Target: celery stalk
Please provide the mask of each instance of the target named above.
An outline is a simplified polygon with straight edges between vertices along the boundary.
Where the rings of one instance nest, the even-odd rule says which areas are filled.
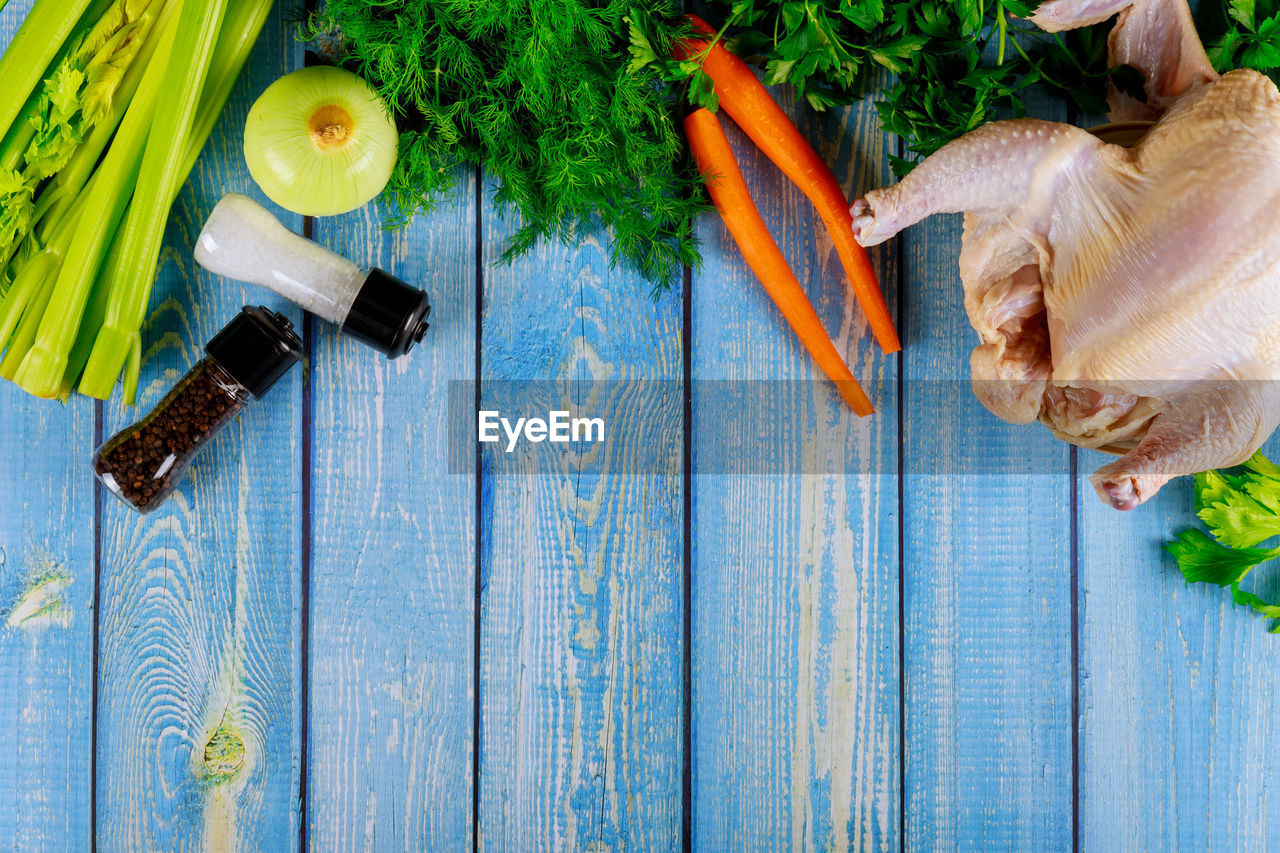
[[[0,301],[0,352],[3,352],[20,319],[40,286],[48,285],[56,274],[61,261],[57,255],[51,252],[40,252],[21,267],[8,291]]]
[[[53,289],[50,283],[52,276],[46,276],[38,281],[27,303],[26,308],[8,345],[4,358],[0,360],[0,378],[12,380],[20,368],[24,355],[29,349],[36,335],[40,320],[47,308]]]
[[[83,316],[82,322],[68,359],[68,366],[62,378],[57,396],[65,400],[74,388],[82,373],[94,345],[97,331],[101,326],[110,294],[110,288],[105,281],[98,280],[94,285]],[[132,404],[131,400],[126,397],[126,402]]]
[[[223,109],[269,15],[273,6],[273,0],[232,0],[219,38],[216,58],[210,69],[201,100],[201,106],[189,136],[186,158],[182,170],[183,184],[190,173],[222,113]],[[124,370],[123,400],[129,405],[134,405],[141,362],[139,341],[130,354],[140,356],[127,360]],[[176,201],[179,184],[169,205]]]
[[[25,275],[26,267],[21,270],[0,300],[0,353],[4,352],[7,343],[23,313],[40,280],[29,274]]]
[[[159,97],[164,90],[167,62],[176,34],[176,18],[164,34],[152,67],[148,69],[103,160],[77,206],[79,210],[92,211],[92,215],[79,216],[49,304],[41,321],[38,334],[15,377],[18,384],[30,393],[46,397],[55,395],[66,364],[67,354],[79,325],[90,288],[99,270],[110,239],[114,235],[136,182]]]
[[[189,175],[222,113],[228,99],[272,10],[274,0],[231,0],[217,43],[216,54],[211,64],[201,96],[200,107],[190,131],[182,175]]]
[[[53,234],[49,242],[43,248],[34,248],[35,240],[29,241],[25,244],[30,251],[12,264],[18,271],[11,291],[0,304],[0,325],[18,320],[8,316],[10,311],[21,314],[23,324],[14,337],[6,341],[5,364],[9,365],[0,377],[12,380],[34,340],[45,310],[53,293],[79,217],[78,212]],[[11,304],[9,296],[21,287],[22,291]],[[35,280],[34,286],[28,283],[31,278]]]
[[[231,0],[218,40],[215,55],[209,69],[196,118],[188,137],[182,175],[189,175],[206,143],[272,9],[273,0]],[[89,358],[97,331],[102,323],[110,290],[105,281],[99,281],[95,286],[85,309],[80,329],[70,353],[59,392],[60,397],[66,397],[79,379]],[[125,366],[124,400],[129,404],[134,403],[134,394],[129,391],[137,388],[137,374],[140,359],[129,359]],[[119,261],[122,234],[117,234],[103,269],[112,271]],[[170,207],[180,191],[180,185],[170,200]]]
[[[35,134],[36,130],[32,120],[35,115],[40,93],[39,88],[28,99],[21,108],[0,144],[0,171],[16,171],[22,163],[23,155]]]
[[[4,80],[4,94],[0,101],[0,132],[6,135],[36,87],[44,78],[48,69],[88,7],[90,0],[37,0],[19,28],[0,60],[0,80]]]
[[[150,31],[141,36],[145,40],[125,73],[113,99],[110,114],[94,125],[89,135],[79,147],[69,163],[47,184],[36,199],[34,219],[38,226],[36,231],[44,240],[82,193],[100,158],[117,129],[140,84],[142,77],[152,61],[158,45],[171,26],[173,3],[164,3],[157,14],[146,13],[150,16]]]
[[[187,176],[181,171],[186,159],[186,144],[218,38],[207,37],[220,31],[228,0],[182,0],[178,28],[166,74],[165,89],[171,108],[158,111],[149,137],[139,179],[125,224],[119,261],[109,272],[111,296],[103,323],[80,384],[81,393],[101,399],[109,397],[140,331],[154,279],[170,203]],[[34,364],[31,375],[20,372],[19,380],[28,379],[35,392],[55,393],[67,365],[65,348],[59,360]]]
[[[122,392],[122,396],[131,406],[136,399],[142,356],[141,335],[137,334],[132,337],[126,357]]]

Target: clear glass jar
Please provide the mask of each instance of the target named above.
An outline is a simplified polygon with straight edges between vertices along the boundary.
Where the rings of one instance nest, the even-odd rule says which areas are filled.
[[[206,353],[144,418],[108,439],[93,455],[93,470],[106,488],[136,511],[146,514],[164,502],[181,482],[193,458],[254,399],[263,396],[302,356],[302,344],[287,319],[262,307],[246,307],[204,347]]]
[[[252,398],[247,388],[239,384],[212,357],[205,357],[190,370],[148,415],[134,425],[110,438],[95,454],[93,465],[95,473],[108,489],[137,511],[146,513],[167,499],[182,479],[191,460],[229,423],[240,413]]]

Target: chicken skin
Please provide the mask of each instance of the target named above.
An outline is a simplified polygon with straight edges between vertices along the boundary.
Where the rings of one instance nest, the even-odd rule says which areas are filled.
[[[1041,5],[1033,20],[1048,30],[1066,29],[1120,16],[1109,43],[1113,62],[1135,65],[1146,76],[1146,102],[1111,93],[1113,119],[1158,118],[1133,148],[1119,147],[1075,126],[1031,119],[992,122],[943,147],[894,187],[873,191],[853,205],[855,235],[863,246],[876,245],[933,213],[965,213],[959,265],[968,317],[981,339],[970,360],[975,394],[992,413],[1011,423],[1041,422],[1064,441],[1121,455],[1091,477],[1100,497],[1119,510],[1133,509],[1177,476],[1240,463],[1250,456],[1280,423],[1280,94],[1269,78],[1247,69],[1216,76],[1195,35],[1185,0],[1052,0]]]

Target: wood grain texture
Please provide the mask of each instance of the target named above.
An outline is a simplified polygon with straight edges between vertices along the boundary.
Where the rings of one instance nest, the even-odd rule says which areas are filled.
[[[396,233],[385,232],[377,207],[315,223],[315,239],[363,265],[375,265],[428,290],[432,300],[432,326],[423,342],[395,362],[316,320],[313,384],[312,547],[310,616],[309,843],[314,850],[472,850],[472,814],[475,510],[475,477],[448,472],[448,385],[473,378],[475,359],[475,211],[473,179],[468,175],[459,186],[458,201]]]
[[[299,633],[301,548],[300,435],[303,370],[295,368],[263,399],[254,402],[193,464],[186,482],[168,504],[148,516],[137,516],[111,497],[104,497],[102,535],[97,836],[101,850],[287,850],[298,838],[298,789],[301,743]],[[115,401],[107,407],[106,433],[112,433],[143,414],[201,356],[203,344],[245,304],[266,304],[298,322],[301,314],[269,293],[212,276],[196,267],[190,250],[207,214],[226,190],[257,195],[241,159],[242,128],[251,100],[298,59],[282,9],[276,9],[207,148],[172,211],[147,327],[138,407],[127,411]],[[299,217],[283,216],[286,225],[300,227]]]
[[[816,367],[749,269],[717,216],[708,214],[699,225],[708,261],[693,282],[692,306],[694,399],[692,560],[693,838],[697,850],[896,850],[899,808],[897,448],[896,357],[881,356],[854,301],[828,236],[807,199],[722,116],[754,198],[780,247],[878,411],[870,418],[854,417]],[[887,180],[887,148],[870,103],[817,121],[808,113],[800,127],[836,169],[850,198]],[[744,440],[760,454],[777,454],[777,467],[762,475],[751,458],[723,467],[715,460],[719,444],[755,434],[768,436],[767,442]],[[793,402],[762,414],[751,403],[761,380],[789,380]],[[895,297],[897,270],[892,251],[876,250],[872,259],[890,300]]]
[[[88,460],[93,450],[94,405],[82,398],[66,406],[31,398],[6,382],[0,390],[0,481],[6,484],[0,520],[0,851],[66,851],[88,849],[90,836],[93,686],[94,568],[94,498]]]
[[[78,851],[88,849],[91,839],[93,672],[95,561],[93,484],[88,465],[94,442],[94,404],[81,398],[66,406],[31,398],[5,382],[0,390],[0,482],[7,484],[0,508],[0,851]],[[30,0],[15,0],[0,14],[0,44],[6,45],[31,6]]]
[[[969,389],[969,353],[978,340],[967,321],[957,266],[962,218],[935,216],[903,234],[906,317],[903,409],[905,756],[904,850],[1063,850],[1072,847],[1073,774],[1071,551],[1069,449],[1038,425],[1016,426],[1003,423],[981,406]],[[1063,114],[1031,105],[1033,114],[1062,120]]]
[[[652,302],[647,283],[620,271],[609,271],[606,249],[590,238],[576,251],[545,243],[510,267],[493,266],[511,229],[487,203],[483,214],[484,278],[481,367],[483,388],[493,383],[537,378],[581,381],[564,385],[566,410],[583,394],[584,414],[605,419],[615,435],[598,467],[585,474],[572,463],[523,474],[484,475],[482,504],[481,561],[482,582],[480,843],[485,850],[672,850],[680,836],[683,500],[680,468],[652,470],[653,451],[637,438],[649,428],[661,429],[679,461],[680,407],[630,407],[631,380],[681,380],[681,298],[678,290]]]
[[[620,434],[598,474],[562,469],[481,477],[448,472],[449,384],[473,378],[478,336],[484,385],[537,378],[682,381],[682,323],[693,337],[692,693],[694,850],[1063,850],[1072,847],[1071,489],[1067,450],[1038,428],[1001,425],[966,388],[972,343],[955,266],[960,220],[935,218],[873,256],[891,297],[900,280],[907,317],[903,360],[879,356],[807,201],[730,126],[729,133],[766,220],[880,411],[856,421],[815,371],[713,215],[700,222],[708,264],[693,280],[689,318],[678,292],[651,303],[645,282],[611,270],[597,242],[572,251],[546,244],[512,268],[492,265],[510,231],[465,181],[460,203],[387,234],[373,209],[315,224],[317,240],[425,286],[434,298],[433,329],[408,359],[393,363],[317,321],[310,377],[296,369],[202,455],[173,503],[144,519],[104,497],[102,520],[97,836],[101,850],[295,850],[428,850],[672,850],[680,848],[684,501],[679,466],[639,474],[656,456],[638,440],[660,434],[679,460],[683,423],[611,384],[592,403]],[[1187,586],[1158,546],[1193,518],[1190,482],[1173,483],[1139,511],[1121,515],[1096,502],[1086,477],[1103,459],[1082,452],[1078,469],[1080,850],[1273,850],[1280,835],[1279,710],[1274,697],[1280,642],[1220,590]],[[91,844],[94,584],[93,403],[79,398],[65,408],[0,388],[0,678],[0,851],[88,850]],[[240,161],[240,130],[251,98],[301,58],[280,10],[173,215],[147,337],[139,408],[106,407],[108,435],[156,402],[242,304],[262,302],[301,317],[269,293],[199,273],[188,251],[206,213],[227,189],[257,194]],[[889,180],[878,125],[867,107],[801,122],[854,194]],[[795,405],[748,421],[719,380],[812,380]],[[722,466],[719,445],[747,435],[769,435],[775,474]],[[309,703],[302,705],[301,609],[309,591]],[[476,218],[483,229],[483,330],[476,329]],[[0,16],[0,39],[12,32],[30,0],[16,0]],[[473,682],[475,619],[481,619],[480,691]],[[990,472],[1003,458],[1040,473]],[[304,753],[307,801],[298,801]]]
[[[1080,516],[1081,850],[1274,850],[1280,837],[1280,777],[1273,747],[1280,739],[1280,707],[1275,698],[1276,673],[1280,671],[1280,639],[1266,632],[1265,623],[1246,609],[1232,607],[1229,592],[1204,585],[1187,586],[1173,561],[1159,549],[1177,530],[1197,524],[1191,478],[1175,480],[1135,511],[1120,514],[1097,500],[1086,476],[1108,460],[1099,453],[1080,453]],[[1280,594],[1274,565],[1257,569],[1264,585],[1259,591],[1274,601]],[[1280,458],[1280,440],[1272,439],[1263,450],[1273,459]]]

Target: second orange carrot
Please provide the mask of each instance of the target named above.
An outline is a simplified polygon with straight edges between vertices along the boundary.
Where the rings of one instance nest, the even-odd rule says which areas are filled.
[[[759,214],[718,119],[706,109],[697,109],[685,118],[684,126],[693,156],[706,181],[712,200],[748,264],[817,364],[835,384],[840,394],[854,412],[860,416],[870,415],[875,410],[826,332],[821,321]]]
[[[769,94],[747,64],[720,44],[688,39],[677,52],[683,59],[706,51],[701,68],[712,79],[721,107],[773,163],[810,198],[830,235],[852,289],[881,348],[888,353],[900,351],[901,346],[892,318],[866,253],[854,237],[848,201],[834,174]],[[716,31],[695,14],[688,18],[697,30],[709,36]]]

